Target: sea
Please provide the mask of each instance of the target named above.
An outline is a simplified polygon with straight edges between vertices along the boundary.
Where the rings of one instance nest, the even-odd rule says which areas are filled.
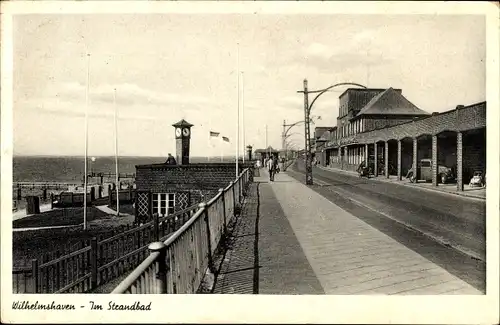
[[[85,161],[85,157],[39,156],[13,156],[13,182],[50,182],[73,183],[80,183],[84,180]],[[132,174],[136,172],[135,165],[164,163],[167,157],[118,157],[119,174]],[[88,157],[87,171],[90,173],[115,173],[115,157]],[[190,163],[216,163],[221,162],[221,157],[190,157]],[[224,157],[222,162],[234,162],[234,157]]]

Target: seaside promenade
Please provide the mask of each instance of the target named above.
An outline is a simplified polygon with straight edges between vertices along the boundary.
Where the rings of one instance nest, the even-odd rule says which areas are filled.
[[[270,183],[266,169],[260,169],[260,176],[255,178],[240,216],[235,222],[228,250],[221,264],[219,273],[214,284],[213,293],[220,294],[232,293],[241,294],[400,294],[484,294],[480,290],[418,253],[346,211],[287,173],[280,173],[275,176],[275,181]]]

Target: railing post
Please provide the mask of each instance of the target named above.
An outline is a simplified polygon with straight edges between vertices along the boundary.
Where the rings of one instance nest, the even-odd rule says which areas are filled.
[[[53,207],[53,203],[54,199],[53,200],[54,197],[52,192],[50,195],[51,209],[52,211]]]
[[[208,251],[208,266],[209,270],[213,273],[214,271],[213,260],[212,256],[211,237],[208,212],[206,208],[206,204],[207,203],[203,202],[199,204],[199,208],[203,210],[202,212],[204,216],[204,220],[206,224],[207,239]]]
[[[240,176],[237,180],[238,184],[239,200],[240,203],[243,195],[242,182],[243,184],[241,175]]]
[[[97,277],[98,269],[97,256],[98,252],[97,247],[97,239],[98,238],[94,237],[91,240],[91,247],[90,254],[91,262],[90,260],[91,268],[91,289],[93,289],[97,287]]]
[[[153,216],[153,221],[154,237],[156,241],[159,241],[160,236],[159,235],[159,217],[158,213],[154,213]]]
[[[156,271],[156,280],[154,286],[155,293],[162,294],[167,293],[167,274],[166,251],[166,245],[162,242],[157,241],[150,244],[148,248],[151,254],[158,252],[159,254],[155,262],[157,264],[155,269]]]
[[[223,188],[219,189],[219,191],[221,194],[222,203],[223,223],[223,229],[225,235],[227,231],[226,208],[225,203],[225,192]]]
[[[33,293],[38,293],[38,274],[39,276],[38,267],[38,260],[36,259],[32,259],[32,277]]]
[[[237,201],[236,203],[235,187],[235,181],[232,181],[231,184],[231,188],[233,195],[233,214],[234,212],[236,207]]]

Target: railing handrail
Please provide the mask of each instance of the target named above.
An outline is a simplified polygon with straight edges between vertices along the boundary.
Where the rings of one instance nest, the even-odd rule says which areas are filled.
[[[187,229],[202,215],[206,208],[201,208],[183,225],[168,238],[164,243],[167,247],[168,248],[183,232]]]
[[[127,278],[122,281],[111,293],[113,294],[125,292],[138,277],[153,263],[154,263],[160,254],[159,252],[153,252],[136,268],[131,272]]]

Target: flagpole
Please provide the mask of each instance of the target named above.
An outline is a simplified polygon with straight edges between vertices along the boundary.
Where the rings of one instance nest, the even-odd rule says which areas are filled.
[[[120,212],[119,203],[119,193],[120,187],[119,178],[118,157],[118,136],[117,115],[116,94],[116,87],[114,90],[114,112],[115,134],[115,162],[116,184],[116,201],[117,215],[118,217]]]
[[[209,131],[208,144],[209,149],[209,153],[207,157],[207,161],[208,163],[210,162],[211,148],[211,134],[210,132],[212,131]]]
[[[236,170],[236,179],[238,176],[239,172],[239,168],[238,164],[239,160],[239,142],[240,124],[239,126],[240,120],[240,85],[239,56],[239,43],[237,43],[237,90],[238,94],[237,99],[238,99],[237,108],[237,129],[236,150],[236,163],[235,168],[236,166],[235,172]]]
[[[88,149],[88,117],[89,97],[89,93],[90,71],[90,53],[87,53],[87,76],[86,95],[85,118],[85,158],[84,156],[85,163],[84,172],[85,176],[84,177],[84,208],[83,215],[84,219],[83,228],[85,231],[87,228],[87,183],[88,177],[87,173],[88,173],[87,169]]]
[[[245,138],[245,110],[244,101],[245,97],[244,78],[244,72],[242,72],[242,120],[243,146],[243,163],[245,163],[245,151],[246,147]]]

